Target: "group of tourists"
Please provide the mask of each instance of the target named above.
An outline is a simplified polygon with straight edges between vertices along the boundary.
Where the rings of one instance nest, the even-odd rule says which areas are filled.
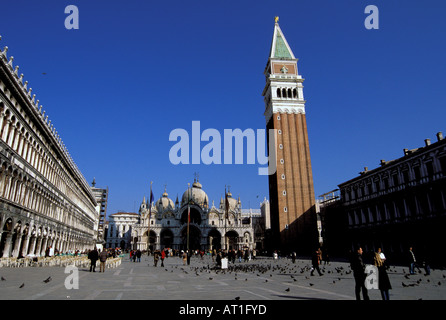
[[[87,252],[87,256],[90,261],[90,272],[95,272],[96,264],[99,259],[100,263],[100,271],[98,272],[105,272],[106,262],[107,258],[115,258],[120,252],[120,250],[114,249],[100,249],[98,250],[95,246],[93,249]]]

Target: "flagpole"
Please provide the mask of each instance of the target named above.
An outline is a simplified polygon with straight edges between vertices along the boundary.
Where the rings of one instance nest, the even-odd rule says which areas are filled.
[[[190,183],[188,183],[188,210],[187,227],[187,249],[189,255],[189,233],[190,217]]]
[[[150,223],[151,215],[152,197],[152,185],[153,181],[151,181],[150,184],[150,188],[149,203],[149,207],[148,224],[148,235],[147,246],[147,250],[148,256],[150,253]]]
[[[227,211],[228,210],[227,201],[228,201],[227,197],[226,184],[225,186],[225,234],[224,238],[225,244],[225,250],[227,250],[227,219],[228,216]]]

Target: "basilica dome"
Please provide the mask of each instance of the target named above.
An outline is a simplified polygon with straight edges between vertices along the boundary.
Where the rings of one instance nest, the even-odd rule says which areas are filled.
[[[195,203],[201,206],[208,206],[209,204],[209,200],[207,194],[203,191],[202,186],[198,181],[194,181],[193,185],[192,183],[192,188],[188,188],[184,193],[182,197],[181,204],[182,205],[183,205],[187,204],[189,199]]]
[[[232,198],[232,196],[231,192],[228,192],[227,194],[228,198],[229,208],[227,209],[232,210],[236,210],[239,204],[241,204],[240,201],[241,200],[237,200],[234,198]],[[225,199],[221,198],[220,203],[220,209],[225,209]]]
[[[169,198],[167,192],[165,191],[160,199],[156,202],[155,206],[159,212],[160,211],[165,210],[169,208],[169,205],[173,210],[175,207],[174,202]]]

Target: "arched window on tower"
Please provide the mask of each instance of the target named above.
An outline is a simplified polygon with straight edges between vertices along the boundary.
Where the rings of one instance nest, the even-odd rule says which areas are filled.
[[[288,90],[288,95],[287,96],[288,98],[292,98],[292,92],[290,88]]]
[[[284,89],[286,88],[282,89],[282,97],[285,98],[287,97],[286,89]]]
[[[282,97],[281,93],[281,89],[279,87],[277,90],[277,97],[280,98]]]
[[[297,94],[297,90],[295,87],[293,90],[293,98],[297,98],[298,97]]]

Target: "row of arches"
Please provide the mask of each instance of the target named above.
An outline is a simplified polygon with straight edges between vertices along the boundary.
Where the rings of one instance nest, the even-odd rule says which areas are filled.
[[[91,230],[93,226],[91,221],[89,224],[81,219],[81,211],[72,204],[68,202],[57,194],[31,176],[22,169],[12,165],[7,161],[0,161],[0,197],[9,201],[29,211],[38,213],[53,220],[60,222],[62,224],[71,226],[79,229],[85,231]]]
[[[288,88],[277,88],[276,93],[277,98],[294,99],[298,99],[298,93],[297,88],[292,88],[294,89]]]
[[[240,236],[238,232],[234,230],[230,230],[225,233],[215,228],[210,230],[206,235],[195,225],[189,225],[189,240],[188,237],[187,228],[182,228],[177,236],[169,229],[162,229],[158,234],[155,230],[150,230],[149,242],[148,240],[147,242],[148,232],[147,230],[142,236],[137,236],[133,237],[130,246],[131,249],[135,249],[146,250],[148,242],[151,251],[158,249],[169,248],[180,250],[186,250],[189,242],[189,250],[217,250],[222,249],[235,250],[249,248],[252,246],[252,236],[250,232],[246,231]]]
[[[212,211],[212,210],[205,214],[203,214],[201,208],[192,206],[190,209],[190,223],[200,225],[203,223],[207,223],[211,226],[218,227],[222,227],[225,223],[229,226],[240,226],[243,224],[243,220],[240,215],[233,211],[228,212],[226,219],[225,217],[226,213],[217,211]],[[176,225],[182,225],[187,224],[188,218],[188,209],[184,208],[177,218],[175,212],[171,211],[167,211],[159,215],[153,212],[151,214],[150,225],[155,227],[157,220],[163,220],[163,223],[173,226]],[[143,217],[140,224],[147,226],[148,224],[148,215]]]
[[[29,256],[44,256],[46,249],[50,247],[61,253],[78,250],[83,251],[91,248],[94,244],[88,236],[79,232],[75,232],[65,229],[60,229],[55,226],[43,224],[35,224],[17,219],[9,218],[0,219],[1,232],[0,243],[0,257],[4,258],[9,257],[13,257],[17,258]]]

